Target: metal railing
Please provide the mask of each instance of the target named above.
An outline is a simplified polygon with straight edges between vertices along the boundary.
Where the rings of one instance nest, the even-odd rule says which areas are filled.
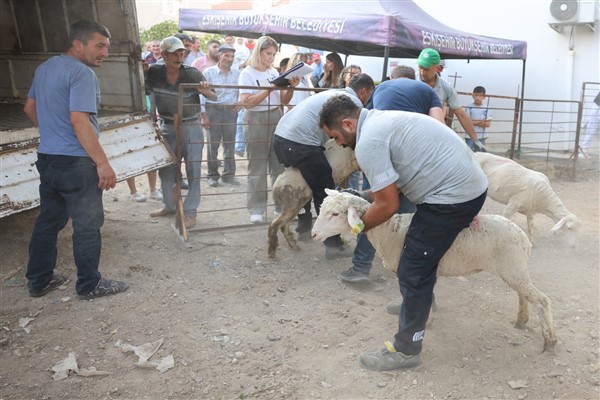
[[[485,104],[492,113],[492,122],[490,127],[486,129],[487,138],[486,147],[491,151],[526,164],[534,162],[537,170],[546,173],[558,165],[569,172],[563,176],[576,180],[580,152],[578,152],[582,129],[591,113],[593,99],[600,88],[600,83],[585,82],[582,87],[581,101],[573,101],[538,99],[523,99],[508,96],[486,95]],[[241,183],[240,187],[223,184],[213,188],[208,185],[207,174],[207,151],[210,135],[204,134],[204,153],[202,159],[202,170],[201,181],[201,203],[198,209],[199,225],[190,231],[207,233],[235,229],[241,229],[268,224],[275,217],[275,208],[269,195],[273,182],[266,176],[267,185],[263,189],[269,197],[263,224],[250,224],[246,203],[246,197],[249,193],[246,186],[248,157],[236,155],[236,177]],[[184,226],[181,204],[186,195],[178,183],[174,189],[179,204],[175,227],[182,238],[187,241],[188,233]],[[177,151],[176,158],[180,173],[186,170],[181,151]],[[462,104],[470,104],[471,93],[458,92]],[[599,145],[597,136],[590,149],[590,154],[598,154]],[[184,109],[192,104],[184,104],[180,95],[178,109],[180,115],[184,115]],[[214,85],[215,88],[245,88],[256,89],[256,87]],[[464,135],[456,118],[452,124],[459,135]],[[181,125],[184,121],[176,121],[176,131],[181,141]],[[269,104],[269,107],[279,107],[284,111],[290,107],[279,104]],[[275,121],[266,124],[264,128],[274,130]],[[181,84],[180,91],[190,86]],[[223,162],[222,151],[218,159]],[[272,146],[269,140],[265,145]],[[242,130],[248,126],[241,125]],[[234,122],[238,129],[238,121]]]

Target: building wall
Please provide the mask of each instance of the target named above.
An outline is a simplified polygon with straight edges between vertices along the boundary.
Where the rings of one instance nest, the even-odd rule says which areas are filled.
[[[529,0],[518,2],[510,2],[491,0],[442,2],[430,0],[415,0],[417,4],[440,22],[457,29],[478,34],[528,41],[528,56],[526,64],[525,97],[534,98],[550,98],[568,100],[579,100],[581,83],[585,81],[600,81],[600,28],[597,21],[595,32],[585,26],[574,27],[570,45],[571,27],[566,28],[559,34],[548,26],[550,1]],[[457,89],[461,91],[471,91],[473,87],[479,84],[489,87],[489,92],[500,95],[515,95],[519,90],[522,65],[521,61],[456,61],[450,60],[445,71],[446,76],[457,74],[463,77],[457,80]],[[596,0],[596,18],[598,18],[598,0]]]

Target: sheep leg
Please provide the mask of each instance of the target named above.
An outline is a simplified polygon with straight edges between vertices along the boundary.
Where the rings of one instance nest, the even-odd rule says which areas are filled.
[[[280,227],[281,221],[281,214],[270,223],[268,230],[268,258],[275,258],[276,251],[278,247],[278,239],[277,234]]]
[[[290,247],[291,248],[296,251],[300,250],[300,248],[297,243],[297,241],[293,233],[290,229],[288,224],[286,224],[281,227],[281,230],[287,242]]]
[[[541,292],[538,291],[540,297],[538,305],[538,314],[541,321],[545,321],[546,324],[542,323],[542,334],[544,338],[544,347],[542,352],[546,351],[551,354],[555,354],[555,346],[557,342],[554,329],[553,318],[553,314],[552,310],[551,303],[548,297]]]
[[[527,221],[528,235],[530,238],[531,239],[533,235],[533,216],[527,215]]]
[[[505,271],[499,271],[501,278],[513,289],[519,293],[519,314],[517,318],[516,326],[523,325],[527,322],[528,312],[524,304],[524,299],[536,307],[538,311],[544,343],[543,353],[545,351],[554,354],[554,350],[557,340],[555,335],[551,303],[548,297],[534,286],[530,279],[527,268],[527,264],[514,264],[511,273],[502,273]]]
[[[517,319],[515,323],[515,328],[524,330],[527,327],[525,326],[529,319],[529,307],[528,309],[529,304],[526,297],[523,294],[519,293],[518,294],[519,303]]]
[[[294,217],[297,214],[298,210],[296,207],[293,209],[284,209],[281,213],[278,218],[286,222],[280,225],[280,229],[284,236],[290,248],[294,250],[301,250],[297,244],[296,238],[289,228],[289,223]]]

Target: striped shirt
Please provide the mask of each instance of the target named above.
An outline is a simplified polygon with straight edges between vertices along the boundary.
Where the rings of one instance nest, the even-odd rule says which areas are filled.
[[[167,79],[167,69],[166,65],[158,65],[154,64],[149,67],[145,82],[146,94],[154,93],[158,113],[162,119],[172,121],[174,118],[174,114],[178,112],[179,89],[179,85],[183,83],[199,83],[206,80],[202,74],[195,68],[184,65],[180,65],[180,73],[177,82],[174,84],[169,83]],[[182,101],[184,105],[182,119],[187,120],[199,119],[200,115],[200,103],[199,92],[194,87],[188,87],[184,92]]]

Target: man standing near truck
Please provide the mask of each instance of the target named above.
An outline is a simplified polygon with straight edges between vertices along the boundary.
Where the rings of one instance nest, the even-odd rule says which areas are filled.
[[[33,297],[39,297],[69,282],[66,277],[54,273],[57,255],[57,236],[71,217],[73,228],[73,251],[77,274],[76,290],[79,299],[88,299],[120,293],[128,289],[128,285],[124,282],[102,278],[98,270],[101,251],[101,238],[100,229],[104,221],[102,191],[115,188],[116,176],[98,140],[99,128],[96,116],[100,101],[99,79],[90,67],[99,67],[108,54],[110,34],[106,27],[93,21],[81,20],[71,25],[68,39],[69,47],[65,54],[53,57],[37,68],[23,111],[40,131],[40,141],[36,166],[40,175],[40,213],[35,224],[30,244],[27,274],[29,294]]]
[[[184,64],[186,50],[181,40],[176,37],[172,36],[161,40],[162,57],[165,61],[164,65],[155,64],[149,67],[145,82],[146,94],[154,94],[151,98],[154,103],[150,108],[158,111],[163,137],[176,154],[178,147],[175,125],[175,114],[178,110],[179,92],[180,84],[196,84],[186,88],[183,92],[183,110],[181,131],[182,135],[182,154],[185,164],[186,175],[189,181],[189,189],[183,205],[185,215],[184,222],[188,229],[196,225],[197,209],[200,203],[200,178],[204,136],[200,124],[201,110],[199,94],[213,101],[217,101],[217,94],[201,73],[195,68]],[[150,217],[161,217],[175,214],[176,206],[173,190],[177,174],[177,165],[170,165],[159,170],[164,207],[150,213]],[[156,119],[156,115],[152,114],[152,118]]]

